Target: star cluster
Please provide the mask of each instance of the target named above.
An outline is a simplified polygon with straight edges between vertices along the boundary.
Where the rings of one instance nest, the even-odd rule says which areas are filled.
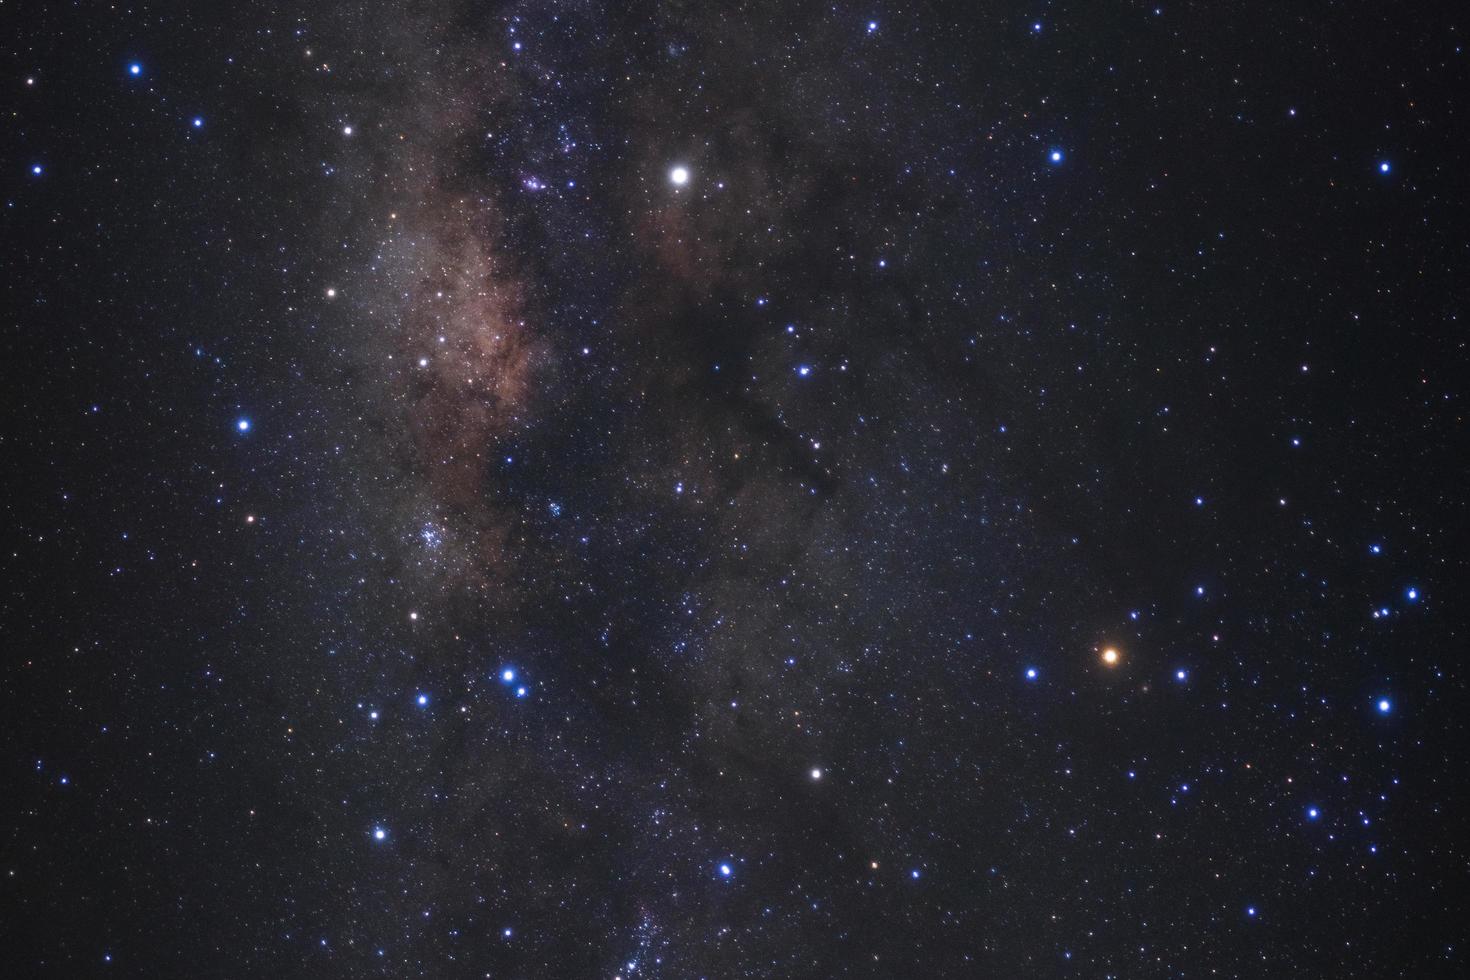
[[[4,491],[6,798],[0,960],[6,976],[487,976],[500,977],[1453,976],[1466,972],[1465,601],[1465,283],[1470,280],[1465,23],[1375,8],[915,5],[420,2],[185,5],[144,2],[11,10],[3,40]]]

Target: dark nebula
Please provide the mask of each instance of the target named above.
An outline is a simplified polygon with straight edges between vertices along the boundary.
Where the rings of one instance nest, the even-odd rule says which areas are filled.
[[[0,974],[6,977],[1464,977],[1470,885],[1466,766],[1467,286],[1470,282],[1467,8],[1245,3],[848,6],[783,2],[22,3],[0,4],[0,234],[3,562]]]

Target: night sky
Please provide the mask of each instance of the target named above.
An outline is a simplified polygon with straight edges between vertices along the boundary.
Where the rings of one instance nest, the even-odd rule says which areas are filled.
[[[0,974],[28,976],[645,978],[1466,976],[1470,940],[1467,691],[1470,90],[1467,8],[1361,3],[1045,3],[565,2],[29,3],[0,4],[0,538]]]

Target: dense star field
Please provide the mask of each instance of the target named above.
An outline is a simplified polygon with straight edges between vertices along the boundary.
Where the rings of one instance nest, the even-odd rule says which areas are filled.
[[[7,977],[964,978],[968,977],[1464,977],[1470,928],[1467,792],[1467,297],[1470,293],[1470,10],[1373,4],[616,2],[10,3],[0,4],[1,394],[0,973]]]

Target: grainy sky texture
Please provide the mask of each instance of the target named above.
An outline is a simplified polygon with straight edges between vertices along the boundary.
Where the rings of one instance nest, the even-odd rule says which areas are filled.
[[[0,746],[0,972],[8,977],[1015,978],[1465,976],[1467,932],[1467,286],[1470,282],[1470,85],[1464,8],[1356,3],[1035,3],[574,2],[6,3],[0,3],[0,519]]]

